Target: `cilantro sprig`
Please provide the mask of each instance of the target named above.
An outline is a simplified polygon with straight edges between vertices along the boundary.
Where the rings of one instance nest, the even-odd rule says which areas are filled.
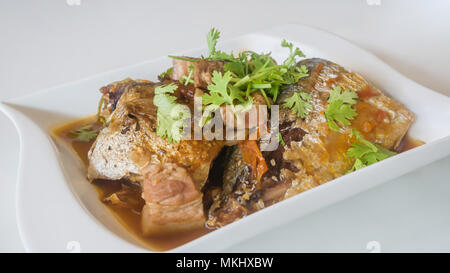
[[[198,61],[202,60],[223,62],[223,73],[217,71],[213,71],[212,76],[212,83],[207,87],[209,94],[202,95],[203,103],[203,117],[200,124],[204,125],[206,121],[210,119],[213,112],[223,105],[230,105],[235,114],[239,111],[244,111],[252,106],[253,102],[252,95],[255,92],[260,92],[269,108],[272,101],[276,101],[283,86],[296,83],[302,78],[307,77],[310,73],[305,65],[297,66],[298,57],[306,57],[299,48],[294,48],[293,44],[283,39],[281,46],[290,50],[287,57],[281,64],[277,64],[275,60],[272,58],[271,53],[261,54],[251,51],[243,51],[236,55],[218,50],[217,46],[220,33],[217,29],[213,28],[207,33],[206,37],[208,48],[208,57],[195,58],[171,56],[169,57],[190,62],[194,64]],[[286,105],[298,115],[305,116],[312,106],[308,102],[307,95],[303,94],[300,98],[294,97],[286,101]],[[187,84],[192,83],[192,69],[190,69],[188,75],[181,78],[181,83]],[[163,136],[169,136],[169,129],[164,127],[160,129]],[[162,122],[161,126],[171,122]]]
[[[328,106],[325,112],[325,114],[329,128],[336,131],[340,130],[338,123],[343,126],[347,126],[351,124],[350,120],[354,119],[357,114],[356,110],[351,106],[356,104],[357,93],[349,90],[346,90],[342,92],[342,88],[339,86],[335,86],[330,92],[330,96],[328,100]]]
[[[245,103],[245,101],[242,92],[237,88],[229,84],[232,78],[231,74],[232,73],[228,71],[223,74],[217,71],[213,71],[212,76],[212,83],[208,87],[209,93],[202,94],[202,103],[205,107],[203,117],[201,122],[203,126],[209,118],[212,112],[213,112],[223,105],[227,105],[231,106],[232,110],[236,113],[235,102]]]
[[[216,50],[217,41],[220,37],[220,33],[217,29],[213,28],[208,32],[207,37],[207,41],[209,52],[209,56],[205,59],[212,60],[234,60],[234,58],[233,54],[228,54],[224,52]]]
[[[165,71],[160,74],[159,74],[158,78],[161,79],[165,78],[164,77],[172,75],[173,71],[173,67],[168,68],[166,71]]]
[[[185,120],[190,118],[190,112],[186,105],[178,104],[176,101],[176,97],[172,95],[178,87],[176,84],[170,83],[172,84],[162,85],[155,88],[155,94],[153,102],[157,109],[157,135],[168,140],[169,143],[174,142],[178,142],[181,140],[185,126]]]
[[[281,106],[285,108],[291,109],[291,111],[299,117],[302,118],[306,118],[307,114],[311,111],[313,107],[312,106],[309,102],[312,98],[310,94],[305,92],[296,92],[290,97],[285,99],[285,103]]]
[[[297,57],[306,57],[299,48],[294,48],[293,44],[283,40],[281,46],[289,49],[289,54],[285,61],[279,66],[271,56],[271,53],[261,54],[251,51],[242,51],[236,57],[231,53],[229,54],[216,49],[217,41],[220,37],[220,32],[213,28],[207,33],[207,41],[209,52],[208,57],[203,59],[214,61],[224,61],[224,71],[231,73],[231,78],[229,84],[238,89],[241,93],[245,94],[244,98],[248,100],[253,92],[260,92],[266,100],[266,104],[270,106],[270,99],[275,102],[280,92],[280,86],[296,83],[300,79],[309,75],[308,70],[305,65],[299,66],[296,65]]]
[[[234,104],[234,100],[237,100],[241,102],[244,102],[242,93],[234,86],[228,84],[232,80],[231,72],[227,71],[222,76],[222,73],[217,71],[213,71],[212,78],[212,83],[207,87],[210,93],[206,93],[202,95],[203,103],[204,105],[212,104],[218,107],[223,104],[227,104],[233,106]]]
[[[283,38],[281,45],[282,47],[289,48],[290,52],[289,57],[284,61],[283,65],[287,67],[291,67],[295,65],[296,61],[295,57],[305,57],[305,56],[302,51],[298,48],[293,49],[293,44],[289,42],[288,42],[284,39]]]
[[[349,171],[350,172],[360,169],[385,159],[394,155],[396,155],[396,153],[386,149],[378,144],[374,144],[367,140],[362,137],[358,131],[353,129],[351,135],[351,136],[356,138],[356,142],[352,144],[352,147],[348,149],[347,154],[348,157],[355,159],[355,161],[352,167]]]

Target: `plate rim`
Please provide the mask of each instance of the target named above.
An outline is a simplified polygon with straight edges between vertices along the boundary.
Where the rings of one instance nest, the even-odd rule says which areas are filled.
[[[24,122],[20,119],[28,119],[30,123],[35,123],[23,114],[22,118],[20,113],[13,107],[22,101],[25,101],[34,97],[45,96],[46,93],[104,76],[115,72],[128,70],[134,67],[138,67],[148,63],[154,62],[167,57],[163,56],[154,59],[96,74],[89,77],[48,88],[22,96],[5,100],[0,103],[0,110],[10,119],[19,135],[19,160],[16,183],[16,214],[19,232],[21,239],[26,251],[37,251],[24,239],[27,237],[19,219],[21,219],[20,210],[21,206],[20,202],[19,189],[20,185],[24,183],[22,175],[24,171],[23,168],[26,152],[23,147],[26,137],[22,127]],[[225,41],[239,40],[251,35],[266,35],[275,37],[269,33],[291,28],[298,28],[319,33],[341,41],[344,45],[354,48],[375,60],[386,68],[391,72],[395,73],[394,77],[408,82],[427,92],[445,100],[450,101],[449,97],[428,88],[403,75],[384,62],[372,53],[364,49],[357,46],[345,39],[327,31],[316,28],[298,24],[285,24],[269,28],[265,30],[248,33]],[[266,214],[277,210],[274,208],[280,208],[279,204],[287,204],[281,207],[285,207],[298,200],[300,195],[298,195],[260,211],[222,228],[219,232],[229,233],[228,230],[233,230],[236,225],[243,225],[248,222],[254,222],[254,218],[258,215]],[[168,251],[169,252],[189,251],[198,249],[198,245],[204,241],[217,236],[215,232],[211,232],[192,241]],[[324,191],[325,188],[335,187],[336,182],[346,179],[348,180],[356,176],[355,173],[340,177],[313,189],[303,192],[301,196],[309,196],[319,191]],[[430,145],[435,146],[441,143],[450,143],[450,135],[449,135],[402,154],[418,153],[424,149],[429,149]],[[375,168],[379,168],[380,164],[385,165],[393,159],[389,159],[359,171],[358,173],[365,172],[370,172]],[[137,251],[150,251],[139,247],[130,242],[124,241],[128,244],[138,247]],[[186,50],[185,52],[203,49],[203,47]],[[390,181],[393,177],[370,187]],[[117,239],[123,240],[119,235],[114,234]],[[266,230],[265,229],[253,234],[255,235]],[[107,227],[102,228],[112,232]],[[215,251],[223,249],[224,248],[216,248]],[[241,240],[248,238],[248,236],[240,239]],[[439,159],[437,157],[430,162]],[[449,154],[450,152],[440,157],[439,158]],[[292,218],[296,219],[301,216]],[[324,204],[327,206],[332,204]],[[440,155],[444,154],[442,151]]]

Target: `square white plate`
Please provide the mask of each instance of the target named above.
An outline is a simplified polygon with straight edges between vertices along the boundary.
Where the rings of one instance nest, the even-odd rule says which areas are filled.
[[[98,89],[106,84],[126,78],[156,80],[158,74],[172,64],[167,56],[158,59],[98,75],[87,79],[42,91],[25,97],[9,100],[0,104],[0,109],[13,121],[20,135],[20,160],[17,187],[17,215],[20,233],[27,252],[65,252],[69,250],[80,250],[84,252],[126,252],[149,251],[142,243],[125,229],[99,200],[95,188],[85,179],[86,171],[80,161],[67,146],[50,137],[49,127],[87,116],[95,113],[99,96]],[[297,25],[286,25],[242,36],[232,40],[219,42],[219,48],[226,51],[248,49],[258,52],[271,52],[278,61],[287,53],[279,46],[283,38],[291,41],[303,51],[308,58],[319,57],[333,61],[360,74],[373,84],[402,103],[417,116],[409,132],[412,137],[423,140],[426,144],[350,174],[346,175],[253,214],[247,217],[177,248],[172,251],[218,251],[245,239],[382,183],[450,154],[450,98],[425,88],[403,76],[371,54],[336,36],[308,27]],[[196,56],[207,53],[205,49],[197,49],[176,54]]]

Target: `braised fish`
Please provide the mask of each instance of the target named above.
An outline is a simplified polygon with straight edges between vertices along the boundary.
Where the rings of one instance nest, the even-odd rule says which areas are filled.
[[[142,224],[144,234],[149,234],[169,232],[203,226],[205,219],[203,210],[201,189],[206,181],[212,161],[220,151],[223,145],[221,141],[210,141],[182,140],[178,143],[170,143],[156,134],[157,123],[156,108],[153,103],[154,89],[162,84],[143,81],[124,80],[113,84],[102,89],[106,97],[111,99],[106,105],[104,111],[113,111],[108,119],[106,127],[102,129],[88,154],[89,161],[88,172],[88,177],[91,181],[96,179],[117,180],[124,179],[140,183],[143,190],[142,196],[145,201],[145,205],[142,212]],[[191,86],[180,85],[175,93],[180,103],[190,104],[196,90]]]
[[[252,174],[252,167],[244,159],[246,149],[234,148],[224,173],[222,190],[217,191],[208,213],[208,226],[217,228],[237,220],[251,213],[346,174],[354,164],[354,160],[347,155],[347,151],[352,145],[352,129],[358,130],[365,139],[393,151],[399,144],[414,120],[414,115],[403,106],[370,84],[359,75],[329,61],[315,58],[303,60],[297,64],[308,67],[309,76],[292,85],[286,87],[275,103],[280,105],[280,122],[279,131],[285,145],[280,144],[276,150],[262,153],[268,168],[259,181]],[[336,86],[356,92],[358,96],[355,106],[357,114],[349,126],[344,126],[338,131],[330,130],[325,114],[331,89]],[[305,92],[311,95],[311,109],[305,118],[300,118],[289,109],[281,107],[287,99],[297,92]]]

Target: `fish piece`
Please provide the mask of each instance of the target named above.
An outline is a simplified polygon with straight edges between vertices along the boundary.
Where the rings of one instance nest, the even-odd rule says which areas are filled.
[[[160,84],[152,83],[142,83],[130,82],[111,117],[109,124],[99,134],[88,154],[89,161],[88,174],[88,179],[106,179],[113,180],[126,179],[141,182],[143,178],[139,170],[151,163],[155,164],[173,162],[185,167],[199,185],[203,184],[207,177],[210,163],[221,149],[222,143],[218,141],[183,140],[178,143],[170,143],[156,135],[157,119],[156,108],[153,104],[154,89]]]
[[[364,138],[389,150],[394,150],[399,144],[414,120],[414,114],[409,111],[402,105],[386,95],[365,80],[360,75],[351,72],[336,64],[322,59],[307,59],[302,61],[297,65],[306,65],[309,71],[309,76],[300,80],[297,84],[291,85],[285,88],[275,103],[281,105],[296,92],[308,92],[311,96],[312,109],[304,119],[300,118],[290,110],[280,106],[279,120],[280,119],[279,131],[286,145],[279,145],[275,151],[267,151],[261,152],[269,168],[259,183],[251,177],[251,167],[242,160],[242,153],[237,148],[230,158],[230,162],[223,178],[223,190],[214,197],[214,201],[208,213],[208,226],[217,228],[225,225],[263,208],[346,174],[355,161],[345,154],[353,142],[351,135],[352,128],[358,130]],[[350,126],[344,127],[338,132],[330,129],[324,113],[327,108],[331,88],[337,86],[357,92],[359,97],[354,107],[358,114],[351,122]]]
[[[156,134],[157,123],[156,108],[153,103],[154,89],[161,83],[155,83],[127,81],[123,87],[124,91],[117,104],[116,108],[112,113],[106,127],[100,131],[88,154],[89,163],[88,170],[88,179],[125,180],[146,184],[145,175],[151,166],[171,166],[169,164],[175,164],[189,175],[198,191],[202,188],[208,176],[211,163],[220,151],[223,145],[221,141],[182,140],[178,143],[174,142],[169,143]],[[143,197],[153,195],[145,205],[142,212],[143,223],[148,223],[144,230],[149,234],[163,231],[153,224],[163,215],[168,215],[164,223],[167,227],[173,224],[185,228],[191,227],[192,220],[185,217],[191,210],[193,203],[204,212],[201,203],[201,195],[194,201],[187,198],[184,204],[178,204],[174,206],[167,206],[159,202],[153,202],[158,194],[164,195],[164,191],[153,193],[145,192],[151,190],[151,187],[144,187]],[[190,101],[188,92],[183,91],[186,87],[181,85],[174,93],[180,103]],[[188,194],[191,188],[181,188],[179,194]],[[166,172],[161,172],[158,177],[163,182],[162,173],[170,178],[170,174]],[[199,211],[194,209],[195,215],[199,215]],[[196,89],[192,87],[188,87],[192,90]]]
[[[105,116],[109,116],[115,109],[120,98],[125,91],[129,88],[136,84],[141,84],[152,83],[151,81],[143,80],[133,80],[127,77],[127,79],[109,84],[105,86],[100,88],[100,92],[103,94],[102,98],[105,102],[102,110],[106,112]]]

